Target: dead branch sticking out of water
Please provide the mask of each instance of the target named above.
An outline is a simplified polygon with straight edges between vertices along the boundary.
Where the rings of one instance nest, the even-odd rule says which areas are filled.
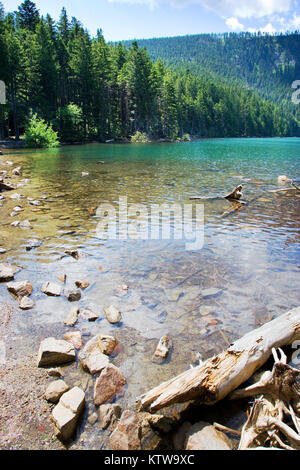
[[[221,217],[223,218],[227,217],[233,213],[240,210],[241,208],[249,206],[252,203],[258,199],[262,198],[260,197],[262,196],[258,196],[249,201],[235,201],[235,202],[232,200],[230,201],[232,205],[231,209],[228,210],[223,213]]]
[[[224,199],[236,201],[239,201],[243,195],[242,192],[243,185],[239,185],[230,193],[225,196],[216,196],[212,197],[206,196],[198,196],[190,197],[190,200],[215,200]]]
[[[187,370],[178,376],[159,385],[147,393],[138,398],[137,405],[139,410],[148,410],[153,412],[175,403],[180,403],[193,400],[202,405],[212,405],[224,398],[252,376],[268,359],[272,353],[272,349],[287,345],[300,338],[300,307],[297,307],[247,334],[222,353],[212,358],[195,368]]]

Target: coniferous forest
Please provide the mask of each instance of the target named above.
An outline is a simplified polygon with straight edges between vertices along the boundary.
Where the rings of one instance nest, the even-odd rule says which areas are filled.
[[[107,43],[100,28],[95,38],[91,36],[81,23],[63,9],[59,21],[55,22],[49,15],[45,17],[40,16],[38,6],[29,0],[25,0],[15,13],[7,13],[0,2],[0,79],[6,83],[7,104],[0,109],[0,138],[14,137],[18,139],[23,136],[30,122],[42,120],[56,132],[60,141],[67,143],[87,141],[128,140],[135,136],[145,136],[150,139],[167,139],[186,138],[187,134],[197,137],[300,136],[299,116],[290,101],[279,96],[284,96],[282,79],[276,81],[275,92],[277,99],[270,93],[262,92],[262,86],[255,86],[255,79],[262,83],[261,72],[264,64],[251,65],[251,58],[243,64],[244,76],[239,79],[230,75],[230,60],[226,59],[229,69],[223,69],[220,60],[220,54],[214,58],[209,54],[201,55],[202,47],[197,50],[203,61],[188,63],[174,53],[173,63],[167,55],[168,48],[162,48],[155,52],[152,46],[152,59],[145,47],[141,47],[137,41],[130,43]],[[243,40],[251,38],[236,37],[228,46],[225,37],[208,37],[207,42],[215,47],[231,48],[231,55],[235,56],[244,49]],[[284,70],[291,79],[298,64],[293,58],[288,57],[289,68]],[[268,35],[258,38],[272,52],[272,44]],[[299,35],[293,34],[290,39],[299,41]],[[272,88],[272,82],[264,85]]]

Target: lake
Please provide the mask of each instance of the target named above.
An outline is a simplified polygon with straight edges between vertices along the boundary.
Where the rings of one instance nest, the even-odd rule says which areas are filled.
[[[123,370],[128,383],[125,393],[118,401],[123,406],[132,406],[137,396],[163,381],[182,372],[197,362],[199,355],[203,359],[220,352],[236,339],[248,331],[300,304],[300,199],[296,192],[278,193],[268,191],[282,188],[277,181],[279,175],[286,175],[300,182],[300,138],[275,139],[214,139],[185,143],[88,145],[63,147],[59,149],[7,151],[0,158],[0,170],[10,171],[10,167],[3,164],[7,159],[22,167],[22,176],[17,180],[30,179],[16,193],[41,201],[41,206],[31,206],[26,199],[14,200],[7,191],[1,208],[0,247],[10,251],[0,255],[0,260],[22,265],[24,269],[16,275],[16,280],[29,279],[34,287],[32,297],[37,305],[27,312],[17,310],[11,321],[20,349],[24,354],[38,349],[40,340],[48,336],[60,338],[69,329],[62,323],[71,306],[63,296],[58,298],[46,297],[40,290],[45,281],[57,282],[57,276],[67,274],[67,287],[74,287],[75,280],[86,279],[92,283],[82,296],[78,306],[94,310],[101,317],[93,324],[81,318],[75,328],[82,332],[84,341],[99,332],[114,334],[120,343],[112,362]],[[190,197],[227,195],[239,183],[244,184],[242,200],[251,202],[230,214],[232,204],[224,199],[193,201],[204,206],[204,246],[200,249],[187,250],[186,240],[99,239],[96,230],[99,219],[95,210],[104,203],[117,207],[120,197],[127,197],[128,204],[141,204],[140,211],[154,204],[191,204]],[[75,364],[64,368],[67,383],[84,385],[90,400],[92,396],[92,379]],[[161,335],[169,335],[173,345],[171,353],[163,365],[153,362],[152,357]],[[122,312],[122,323],[113,327],[107,321],[102,309],[112,304]],[[90,429],[83,445],[89,448],[98,440],[100,431]],[[11,226],[12,221],[29,219],[33,228],[29,230]],[[15,303],[3,283],[0,287],[0,295],[3,302]],[[66,249],[80,249],[84,256],[77,260],[63,254]],[[37,240],[41,245],[27,252],[28,240]],[[14,217],[8,216],[17,204],[24,209]],[[120,290],[122,283],[129,286],[128,292]],[[90,401],[89,413],[94,408]]]

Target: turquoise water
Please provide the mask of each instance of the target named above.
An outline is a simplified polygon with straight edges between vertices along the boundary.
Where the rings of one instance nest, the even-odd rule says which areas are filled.
[[[7,152],[0,161],[10,160],[23,166],[23,177],[31,180],[17,190],[19,194],[41,200],[42,206],[30,207],[26,199],[17,201],[6,198],[0,210],[0,246],[10,250],[1,259],[21,264],[25,269],[16,276],[17,280],[29,278],[34,286],[33,298],[37,306],[26,314],[20,311],[14,319],[16,334],[28,339],[30,347],[38,346],[38,339],[51,335],[61,337],[66,330],[62,322],[70,306],[64,298],[46,298],[40,291],[41,284],[47,280],[56,281],[58,274],[67,273],[67,286],[73,286],[76,279],[89,279],[92,286],[83,294],[79,306],[93,308],[101,317],[94,325],[80,320],[76,328],[83,332],[86,338],[100,331],[116,334],[121,347],[113,362],[122,369],[128,380],[128,388],[120,401],[124,406],[132,405],[139,394],[188,368],[199,352],[203,359],[222,350],[239,336],[293,307],[300,305],[299,195],[294,192],[273,193],[268,191],[284,188],[277,183],[278,175],[287,175],[300,183],[300,139],[217,139],[178,144],[102,145],[96,144],[68,147],[56,150]],[[233,205],[225,200],[202,200],[193,202],[205,205],[204,248],[190,251],[186,250],[186,240],[98,240],[96,229],[99,219],[94,211],[103,203],[117,204],[120,197],[128,197],[128,204],[144,204],[148,210],[152,204],[174,203],[191,204],[190,197],[225,195],[240,183],[244,184],[243,200],[251,203],[230,214]],[[151,361],[159,338],[167,333],[173,341],[173,351],[164,365],[158,365]],[[104,318],[103,308],[113,303],[123,314],[122,324],[116,328],[109,325]],[[68,381],[84,380],[87,376],[75,366],[67,368]],[[85,256],[77,261],[63,255],[66,248],[80,248]],[[16,219],[31,221],[32,230],[25,230],[9,225]],[[28,252],[25,248],[27,239],[38,239],[43,245]],[[127,295],[120,297],[115,287],[125,283],[130,287]],[[17,203],[25,210],[14,219],[8,215]],[[0,285],[0,295],[6,300],[13,302],[4,285]],[[202,291],[215,287],[219,292],[214,296],[204,297]],[[82,178],[81,172],[89,172],[88,176]]]

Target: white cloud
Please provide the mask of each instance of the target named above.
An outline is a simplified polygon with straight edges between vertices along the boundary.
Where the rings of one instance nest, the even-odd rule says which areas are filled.
[[[300,30],[300,14],[298,17],[295,13],[292,19],[289,23],[288,25],[288,29],[293,30]]]
[[[215,0],[108,0],[112,2],[138,4],[148,5],[151,9],[160,4],[167,3],[177,7],[184,7],[193,4],[199,4],[215,12],[220,16],[224,16],[228,18],[234,17],[239,18],[254,18],[252,17],[260,18],[271,15],[275,13],[288,13],[292,7],[292,0]]]
[[[269,22],[266,26],[259,29],[261,32],[265,32],[271,34],[275,33],[277,31],[275,27],[270,23]]]
[[[233,31],[240,31],[244,29],[244,25],[240,23],[236,17],[231,17],[226,20],[226,25],[230,27]]]

